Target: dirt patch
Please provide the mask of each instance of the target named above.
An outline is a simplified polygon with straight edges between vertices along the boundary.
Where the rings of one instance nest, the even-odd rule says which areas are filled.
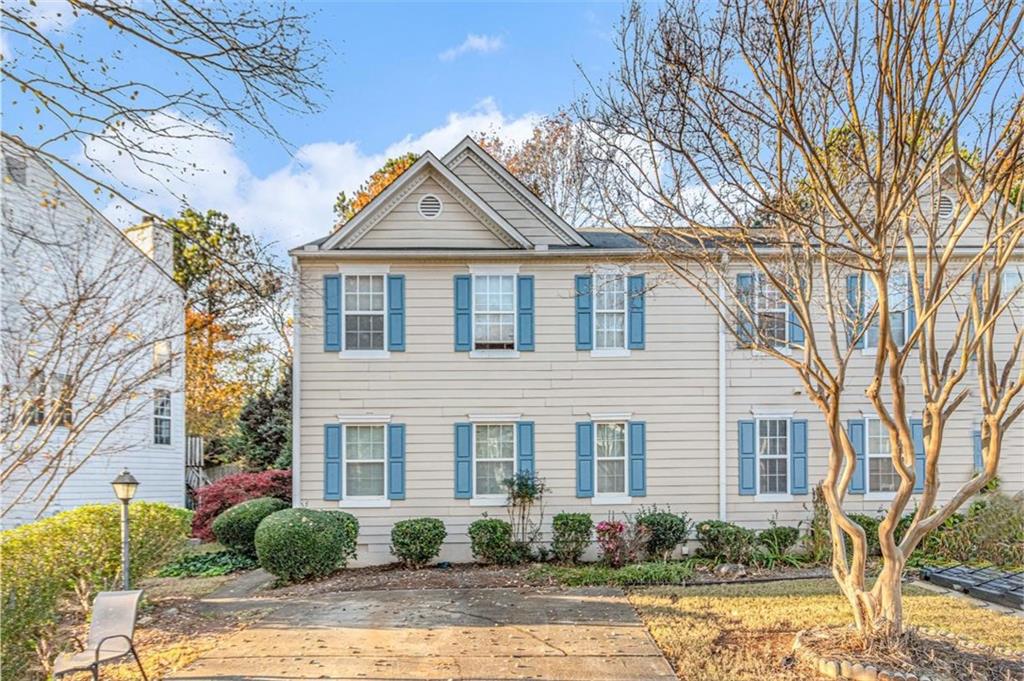
[[[528,579],[529,566],[504,567],[469,564],[455,564],[447,566],[432,566],[417,570],[410,570],[394,565],[346,569],[324,580],[293,585],[273,589],[266,594],[277,598],[298,597],[336,592],[372,590],[458,589],[475,588],[502,588],[528,586],[537,583]]]

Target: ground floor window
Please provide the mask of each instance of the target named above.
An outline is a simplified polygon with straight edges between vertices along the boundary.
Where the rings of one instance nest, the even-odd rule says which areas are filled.
[[[346,497],[368,497],[383,498],[385,494],[386,456],[386,425],[353,425],[345,426],[344,441],[344,476]]]
[[[626,423],[597,423],[595,432],[596,476],[596,494],[601,495],[625,495],[627,487],[626,448]]]
[[[789,430],[789,420],[784,418],[767,418],[758,420],[758,494],[788,494]]]
[[[474,456],[475,488],[476,495],[501,495],[505,493],[504,480],[511,478],[514,474],[515,452],[515,424],[475,424]]]
[[[872,492],[893,492],[898,489],[900,481],[891,457],[891,449],[888,431],[883,426],[879,418],[866,418],[866,448],[865,452],[868,470],[868,484],[867,491]]]

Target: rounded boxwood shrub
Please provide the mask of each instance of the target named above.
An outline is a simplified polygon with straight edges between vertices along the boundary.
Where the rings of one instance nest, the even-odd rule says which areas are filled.
[[[696,529],[697,538],[702,545],[697,554],[702,557],[728,563],[749,563],[753,555],[756,545],[756,536],[753,531],[732,523],[721,521],[704,521],[697,524]]]
[[[256,530],[262,520],[271,514],[289,507],[287,503],[279,499],[271,497],[264,497],[246,501],[229,508],[215,518],[212,527],[214,535],[219,543],[230,549],[249,556],[256,556],[254,539]]]
[[[441,547],[447,534],[443,521],[436,518],[416,518],[397,522],[393,527],[391,533],[391,553],[397,557],[406,567],[419,568],[427,564],[439,555]]]
[[[348,560],[355,556],[358,522],[354,517],[341,511],[321,511],[299,508],[288,508],[269,515],[259,525],[255,534],[255,544],[258,560],[263,568],[283,581],[290,582],[325,576],[346,565]]]
[[[577,563],[591,542],[593,528],[593,521],[590,515],[586,513],[563,513],[554,516],[552,524],[553,533],[552,540],[552,550],[555,560],[564,563]]]
[[[676,514],[668,511],[659,511],[655,508],[648,510],[640,510],[635,519],[636,524],[646,528],[649,536],[645,548],[645,552],[648,558],[653,558],[665,561],[669,559],[677,547],[686,541],[691,529],[691,524],[688,517],[685,513]]]
[[[521,557],[521,552],[517,550],[512,537],[512,529],[511,524],[501,519],[483,518],[470,523],[469,532],[472,555],[479,560],[487,563],[507,565],[519,562]]]

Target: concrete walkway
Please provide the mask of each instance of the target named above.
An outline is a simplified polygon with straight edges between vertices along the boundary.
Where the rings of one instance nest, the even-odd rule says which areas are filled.
[[[230,636],[216,648],[170,679],[502,679],[654,681],[677,679],[621,591],[609,589],[459,589],[447,590],[372,591],[331,594],[277,603],[274,610],[251,626]],[[261,607],[269,606],[268,600],[259,599]],[[244,598],[235,605],[246,608]]]

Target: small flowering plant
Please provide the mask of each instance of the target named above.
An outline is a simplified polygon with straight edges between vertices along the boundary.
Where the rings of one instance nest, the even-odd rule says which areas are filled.
[[[628,563],[637,562],[643,554],[645,547],[650,536],[649,530],[644,526],[630,522],[613,519],[597,522],[596,529],[597,542],[600,550],[602,562],[612,567],[620,567]]]

